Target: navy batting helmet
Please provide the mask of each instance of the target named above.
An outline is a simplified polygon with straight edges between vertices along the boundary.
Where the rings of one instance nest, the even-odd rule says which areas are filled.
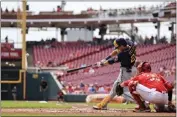
[[[116,50],[119,46],[124,45],[122,46],[127,46],[127,43],[125,39],[123,38],[118,38],[120,39],[115,39],[113,43]]]

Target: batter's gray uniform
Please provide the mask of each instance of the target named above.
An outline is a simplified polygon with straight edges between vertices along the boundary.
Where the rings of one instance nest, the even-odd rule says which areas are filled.
[[[131,71],[132,72],[127,72],[127,68],[123,67],[120,68],[120,72],[118,77],[116,81],[115,81],[111,90],[110,93],[111,98],[113,98],[117,95],[116,90],[116,89],[118,82],[122,83],[124,81],[128,80],[132,77],[135,76],[135,75],[137,71],[136,67],[132,66]],[[126,88],[123,88],[124,94],[123,92],[123,96],[126,100],[133,101],[134,101],[129,91],[128,87],[124,87]]]
[[[118,39],[120,40],[116,40],[120,47],[120,45],[126,45],[126,43],[129,47],[124,50],[120,52],[118,52],[117,57],[118,58],[114,58],[108,59],[108,63],[112,64],[116,62],[119,62],[121,67],[120,66],[120,71],[119,75],[117,79],[114,83],[109,95],[110,95],[111,98],[113,98],[117,95],[116,91],[117,85],[118,87],[118,82],[121,83],[124,81],[128,80],[136,74],[136,67],[133,65],[135,65],[136,57],[136,46],[130,41],[126,41],[123,39]],[[129,91],[128,87],[124,87],[126,88],[123,88],[123,96],[126,100],[133,101],[134,101]]]
[[[135,76],[136,72],[135,62],[136,60],[136,46],[133,44],[134,43],[128,40],[126,40],[127,46],[128,44],[129,48],[127,48],[121,52],[118,53],[117,57],[114,62],[119,62],[121,66],[120,68],[120,72],[118,77],[116,81],[115,81],[111,90],[110,93],[111,98],[115,97],[117,95],[116,90],[118,83],[118,82],[121,83],[124,81],[128,80],[132,77]],[[123,88],[123,97],[128,100],[131,101],[133,101],[133,99],[130,93],[129,94],[129,90],[128,87],[124,87],[126,88]],[[121,43],[122,45],[124,41],[125,43],[125,40],[118,40],[118,42],[117,43],[121,45]],[[107,60],[110,61],[111,64],[111,60]]]

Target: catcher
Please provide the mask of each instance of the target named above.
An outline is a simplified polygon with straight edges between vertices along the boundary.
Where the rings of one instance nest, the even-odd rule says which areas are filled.
[[[136,74],[136,67],[134,66],[136,59],[136,46],[130,41],[123,38],[120,38],[115,40],[114,41],[113,45],[114,43],[115,50],[107,57],[100,62],[97,62],[97,67],[102,66],[117,63],[115,62],[120,62],[121,66],[119,75],[117,79],[114,83],[112,88],[108,96],[105,97],[101,102],[94,106],[93,105],[93,109],[99,110],[103,110],[107,109],[107,105],[111,99],[113,99],[116,95],[120,95],[119,96],[123,94],[123,95],[126,100],[133,101],[133,99],[127,87],[124,88],[120,87],[120,83],[121,83],[126,80],[130,79],[132,77]],[[113,57],[116,56],[118,57]]]
[[[134,77],[129,80],[125,81],[122,84],[121,82],[121,87],[124,87],[128,86],[129,90],[132,95],[132,96],[139,106],[139,107],[134,110],[136,113],[137,111],[144,112],[150,111],[150,110],[149,106],[145,104],[145,101],[147,101],[150,103],[154,104],[155,110],[158,112],[176,112],[175,107],[172,107],[172,105],[168,103],[168,92],[172,90],[174,86],[174,84],[172,84],[166,81],[160,74],[154,73],[151,72],[151,67],[149,63],[147,62],[142,62],[137,68],[139,73],[138,75]],[[166,106],[164,105],[168,105],[168,107]]]

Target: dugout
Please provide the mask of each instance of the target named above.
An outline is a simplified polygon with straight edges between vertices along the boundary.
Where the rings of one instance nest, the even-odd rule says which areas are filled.
[[[12,96],[13,90],[14,86],[15,87],[17,88],[16,95],[17,100],[22,100],[23,98],[23,81],[18,81],[20,80],[19,76],[20,78],[21,61],[21,59],[2,59],[1,62],[1,99],[4,100],[13,100],[13,94]]]
[[[1,99],[4,100],[12,100],[13,98],[13,94],[11,93],[15,93],[17,97],[16,96],[17,100],[22,100],[23,98],[23,91],[24,93],[23,86],[24,88],[23,83],[22,77],[24,76],[21,70],[22,68],[22,51],[23,50],[14,48],[14,43],[12,42],[3,42],[5,43],[1,43]],[[14,91],[14,87],[16,87],[16,91]]]

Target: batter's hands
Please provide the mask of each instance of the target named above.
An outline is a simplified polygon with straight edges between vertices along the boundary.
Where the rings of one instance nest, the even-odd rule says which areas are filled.
[[[96,67],[101,67],[101,62],[97,62],[96,65]]]
[[[102,62],[100,63],[103,63],[107,60],[104,59],[100,61]]]
[[[100,60],[102,61],[96,63],[96,67],[100,67],[104,65],[104,62],[107,60],[102,59],[104,60]]]
[[[102,62],[98,62],[97,61],[96,66],[99,67],[103,66],[103,63]]]

